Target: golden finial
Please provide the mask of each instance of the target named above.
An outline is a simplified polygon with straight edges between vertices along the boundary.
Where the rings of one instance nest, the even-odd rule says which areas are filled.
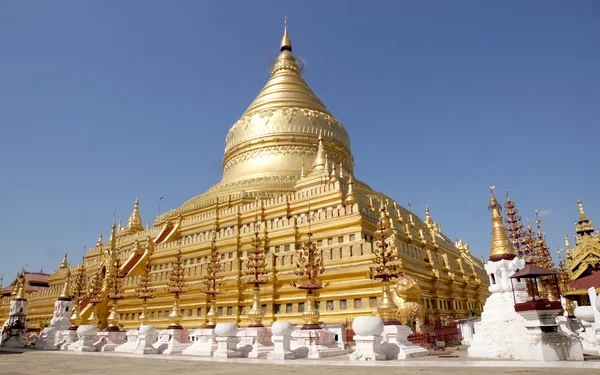
[[[143,231],[143,226],[141,218],[139,211],[139,196],[136,196],[136,201],[135,199],[133,211],[128,221],[127,225],[125,229],[130,233],[134,233],[139,231]]]
[[[67,301],[71,300],[70,280],[71,274],[70,270],[68,268],[67,271],[65,282],[63,286],[63,288],[59,297],[59,300],[67,300]]]
[[[318,147],[317,152],[315,158],[313,162],[313,169],[318,169],[320,170],[325,168],[326,156],[323,141],[322,131],[319,132],[318,143]]]
[[[284,34],[281,43],[280,47],[280,51],[282,51],[287,50],[291,52],[292,50],[292,43],[287,30],[287,15],[284,19]]]
[[[342,179],[344,178],[343,167],[343,165],[341,161],[339,164],[339,178]]]
[[[345,204],[348,205],[353,205],[357,202],[357,198],[354,192],[353,187],[354,182],[353,181],[353,177],[351,173],[349,176],[348,185],[348,189],[345,200]]]
[[[304,161],[302,161],[301,166],[301,173],[300,177],[303,178],[307,177],[306,176],[305,169],[305,165]]]
[[[61,269],[69,268],[68,267],[67,256],[67,252],[65,251],[62,262],[61,263],[59,267]]]
[[[14,300],[25,300],[25,282],[24,271],[23,271],[18,281],[17,289]]]
[[[150,228],[150,220],[147,220],[146,229],[147,230],[151,229]]]
[[[112,250],[116,249],[116,234],[117,228],[115,223],[114,220],[111,229],[111,233],[109,241],[110,245],[110,249]]]
[[[587,219],[583,206],[582,200],[579,197],[577,202],[578,204],[579,213],[580,217],[580,221],[584,221],[587,220]]]
[[[337,173],[336,166],[334,163],[331,170],[330,178],[329,182],[333,183],[337,181],[338,181],[338,177]]]
[[[99,236],[98,240],[96,244],[96,247],[100,247],[103,246],[103,236],[102,231]]]
[[[430,213],[430,210],[427,203],[426,204],[426,208],[425,223],[429,225],[431,225],[432,221]]]
[[[328,174],[329,174],[329,165],[328,156],[325,152],[325,163],[324,167]]]
[[[565,233],[564,236],[565,242],[565,246],[568,252],[569,251],[571,250],[571,248],[568,237],[567,233]]]
[[[500,212],[500,207],[493,193],[494,185],[490,185],[491,198],[490,196],[489,208],[492,210],[492,237],[490,251],[490,261],[498,261],[503,259],[510,260],[514,259],[517,256],[514,248],[506,233],[506,229],[502,223],[502,216]]]
[[[118,227],[118,231],[121,231],[123,229],[122,222],[122,218],[120,218],[119,221]]]

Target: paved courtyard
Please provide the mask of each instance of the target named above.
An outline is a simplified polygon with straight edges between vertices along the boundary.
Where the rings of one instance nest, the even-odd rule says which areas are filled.
[[[141,356],[112,353],[84,353],[62,352],[16,351],[12,352],[0,352],[0,375],[74,374],[89,374],[93,373],[114,375],[118,374],[137,375],[173,374],[182,375],[188,374],[209,375],[244,375],[249,374],[272,375],[290,374],[299,375],[320,373],[329,374],[340,371],[345,375],[435,374],[565,374],[585,374],[600,373],[600,361],[567,362],[483,361],[463,358],[463,353],[456,352],[459,358],[441,358],[437,356],[404,361],[388,361],[373,363],[354,362],[350,364],[345,358],[336,358],[316,360],[301,359],[282,363],[270,363],[265,360],[235,359],[226,361],[186,356],[167,356],[163,355]]]

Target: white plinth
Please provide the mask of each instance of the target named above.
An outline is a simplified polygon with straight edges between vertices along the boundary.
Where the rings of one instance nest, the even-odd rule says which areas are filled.
[[[237,346],[238,338],[236,337],[216,337],[217,345],[217,350],[213,354],[213,358],[237,358],[241,357],[242,353],[237,350]]]
[[[383,337],[381,336],[384,330],[383,322],[381,318],[372,316],[360,316],[355,318],[352,325],[353,329],[356,334],[354,337],[355,345],[355,351],[348,356],[350,360],[366,361],[385,360],[389,358],[382,352],[381,344]]]
[[[97,326],[93,325],[83,325],[78,327],[77,332],[78,339],[75,344],[74,351],[83,352],[93,352],[97,351],[96,343],[98,330]]]
[[[70,351],[74,351],[77,346],[78,337],[77,332],[76,330],[69,330],[61,332],[62,337],[61,342],[59,349],[59,350]]]
[[[55,327],[50,326],[43,329],[35,345],[36,349],[41,350],[58,350],[57,343],[57,336],[59,330]]]
[[[168,329],[160,331],[160,338],[153,346],[159,354],[178,354],[183,352],[187,347],[191,345],[188,336],[188,331],[185,329]]]
[[[273,350],[266,355],[269,360],[277,360],[296,359],[296,354],[292,351],[290,346],[291,342],[291,334],[294,330],[293,326],[290,322],[278,321],[273,323],[271,330],[272,335],[271,339],[273,343]]]
[[[409,327],[402,325],[385,325],[383,333],[383,341],[381,345],[381,349],[388,359],[401,359],[422,357],[429,355],[429,351],[411,342],[406,338],[413,333]]]
[[[335,333],[324,329],[315,329],[303,330],[299,329],[292,332],[291,349],[295,354],[297,358],[320,358],[344,355],[348,353],[348,350],[342,349],[335,343]]]
[[[182,353],[188,355],[193,355],[205,357],[211,357],[217,349],[216,337],[214,329],[206,328],[194,330],[191,335],[194,339],[191,345],[186,348]]]
[[[273,343],[271,339],[272,336],[267,327],[249,327],[239,331],[237,334],[239,341],[236,348],[241,352],[241,357],[256,358],[266,358],[269,352],[273,351]]]
[[[126,342],[119,346],[115,348],[114,352],[132,353],[136,346],[136,342],[138,337],[138,330],[136,329],[131,329],[126,332]]]
[[[97,336],[99,341],[99,350],[103,352],[115,351],[116,348],[124,344],[126,340],[126,331],[101,331],[103,332],[98,332]]]
[[[158,350],[152,346],[157,342],[159,333],[154,326],[148,325],[142,325],[139,330],[135,343],[135,347],[133,351],[134,354],[156,354]]]
[[[388,360],[387,356],[383,353],[381,345],[383,338],[382,336],[363,336],[355,335],[353,338],[355,342],[355,351],[350,354],[349,357],[350,360],[367,361],[373,361]]]
[[[213,357],[218,358],[236,358],[241,357],[241,352],[237,350],[237,344],[239,340],[237,336],[238,332],[238,328],[236,323],[217,323],[215,330],[217,346],[217,350],[213,353]]]

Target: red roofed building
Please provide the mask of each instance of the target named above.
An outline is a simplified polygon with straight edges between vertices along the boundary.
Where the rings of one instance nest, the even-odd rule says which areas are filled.
[[[39,291],[43,291],[49,289],[49,279],[50,275],[45,273],[39,272],[32,272],[24,271],[25,285],[25,293],[35,292]],[[17,282],[18,276],[9,286],[2,288],[0,297],[10,297]]]

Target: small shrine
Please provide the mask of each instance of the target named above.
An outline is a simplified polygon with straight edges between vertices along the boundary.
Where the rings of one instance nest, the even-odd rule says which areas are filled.
[[[542,332],[556,332],[558,327],[556,318],[562,311],[562,307],[560,301],[556,300],[550,300],[544,296],[540,296],[540,290],[551,290],[548,295],[559,295],[557,272],[553,270],[548,270],[532,264],[527,264],[523,269],[510,276],[513,292],[514,308],[517,313],[526,319],[526,327],[530,330],[538,330]],[[514,283],[515,280],[520,280],[525,282],[529,294],[531,298],[525,301],[518,301],[515,294]],[[540,288],[544,284],[544,289]]]

